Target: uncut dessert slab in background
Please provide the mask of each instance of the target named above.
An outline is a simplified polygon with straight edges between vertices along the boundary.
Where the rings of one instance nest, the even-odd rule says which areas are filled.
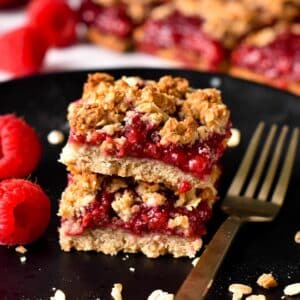
[[[123,77],[117,80],[106,73],[96,73],[90,75],[84,87],[82,98],[68,106],[68,118],[70,126],[70,137],[61,155],[61,160],[67,167],[70,173],[68,186],[62,196],[59,213],[62,219],[60,233],[60,243],[63,250],[68,251],[73,248],[80,250],[94,250],[114,255],[121,251],[132,253],[142,251],[147,257],[156,257],[170,252],[176,257],[185,256],[194,257],[202,245],[202,237],[206,232],[206,223],[211,217],[213,204],[218,196],[216,186],[221,173],[219,161],[226,149],[231,127],[229,110],[223,102],[219,91],[211,88],[194,90],[186,79],[178,77],[164,76],[157,81],[147,80],[137,77]]]
[[[299,79],[297,61],[297,55],[290,54],[293,48],[297,53],[299,34],[292,30],[297,37],[292,38],[294,46],[290,47],[291,41],[285,43],[281,38],[276,42],[279,50],[281,42],[284,46],[280,53],[275,54],[273,45],[269,45],[271,55],[262,53],[267,51],[270,35],[260,33],[273,30],[273,36],[277,33],[279,27],[295,27],[300,18],[300,4],[298,0],[257,0],[253,1],[245,0],[238,1],[224,0],[171,0],[167,1],[149,0],[140,1],[134,0],[125,0],[99,1],[83,0],[80,11],[81,19],[87,28],[86,32],[89,40],[103,46],[119,51],[125,51],[130,50],[143,52],[180,62],[182,66],[199,70],[228,72],[232,75],[264,83],[299,94]],[[249,42],[255,35],[259,35],[260,43],[255,45],[256,51],[256,59],[254,62],[252,51],[242,51]],[[282,59],[272,59],[279,54]],[[252,66],[262,66],[262,68],[256,68]]]
[[[231,75],[267,84],[279,88],[286,89],[296,94],[300,95],[300,66],[299,62],[300,58],[300,23],[294,23],[290,24],[283,23],[262,29],[250,35],[235,48],[231,55],[231,66],[229,71]]]

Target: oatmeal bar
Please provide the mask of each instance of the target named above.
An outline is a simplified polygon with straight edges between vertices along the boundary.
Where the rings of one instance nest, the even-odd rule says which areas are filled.
[[[125,51],[132,47],[132,37],[133,29],[144,20],[152,7],[164,1],[162,0],[84,0],[81,5],[79,14],[82,21],[87,27],[87,36],[89,40],[97,44],[119,51]]]
[[[219,161],[227,146],[231,126],[228,109],[222,102],[220,92],[214,89],[192,89],[184,78],[165,76],[156,81],[143,79],[136,77],[123,77],[117,80],[105,73],[97,73],[89,76],[81,99],[69,105],[68,118],[70,126],[70,137],[61,155],[61,162],[65,164],[70,174],[69,183],[62,195],[59,211],[61,217],[60,240],[61,248],[67,252],[72,248],[79,250],[94,250],[114,255],[120,251],[129,252],[142,252],[149,257],[156,257],[163,254],[170,253],[176,257],[183,256],[193,257],[202,245],[202,237],[206,231],[205,226],[210,217],[213,204],[217,198],[216,186],[221,173]]]
[[[88,173],[76,173],[69,176],[69,183],[62,195],[59,212],[61,218],[60,243],[63,250],[68,251],[72,248],[79,250],[94,250],[115,256],[119,251],[132,252],[140,251],[149,257],[155,257],[167,253],[172,253],[175,257],[184,256],[193,257],[202,245],[201,237],[206,233],[205,224],[210,219],[212,206],[216,198],[215,181],[210,187],[193,189],[186,192],[175,191],[161,184],[136,181],[131,177],[124,178],[116,176],[110,176]]]
[[[83,170],[110,175],[132,176],[139,180],[154,182],[161,182],[175,186],[181,185],[185,180],[191,185],[205,185],[211,173],[217,172],[213,166],[217,165],[226,148],[226,143],[230,135],[230,128],[229,111],[222,101],[220,92],[215,89],[192,89],[186,79],[167,76],[160,78],[157,82],[133,77],[126,77],[116,80],[108,74],[98,73],[90,76],[84,88],[82,99],[69,105],[70,138],[61,156],[61,161],[71,169]]]
[[[232,75],[274,86],[278,88],[285,89],[300,95],[300,74],[298,68],[300,41],[300,24],[283,24],[281,23],[274,26],[265,28],[247,37],[233,52],[231,58],[231,65],[230,72]]]

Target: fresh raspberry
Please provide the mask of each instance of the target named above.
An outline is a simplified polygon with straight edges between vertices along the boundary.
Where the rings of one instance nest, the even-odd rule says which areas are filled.
[[[21,179],[8,179],[0,182],[0,244],[8,245],[27,244],[32,242],[39,238],[43,234],[46,229],[50,219],[50,201],[46,194],[43,191],[40,186],[29,181]]]
[[[47,42],[39,30],[31,26],[27,25],[8,32],[0,36],[0,69],[10,72],[16,75],[23,75],[33,73],[39,71],[42,65],[45,54],[48,47]]]
[[[41,143],[35,131],[23,120],[11,114],[0,116],[0,180],[3,179],[15,177],[23,177],[27,176],[36,168],[41,156]]]
[[[76,41],[76,36],[77,14],[62,0],[33,0],[29,5],[28,10],[29,20],[41,30],[47,39],[50,45],[60,47],[68,46]]]

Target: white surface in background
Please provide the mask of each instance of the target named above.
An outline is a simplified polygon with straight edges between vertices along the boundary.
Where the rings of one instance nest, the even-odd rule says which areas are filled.
[[[47,53],[42,72],[52,72],[77,69],[96,69],[107,68],[130,67],[144,66],[147,67],[162,67],[160,68],[176,66],[176,64],[148,55],[137,53],[118,53],[90,44],[77,44],[67,48],[57,49],[50,49]],[[18,27],[26,22],[26,16],[24,10],[14,10],[10,11],[0,11],[0,34],[14,28]],[[0,71],[0,81],[3,81],[12,78],[11,75]],[[76,6],[78,0],[72,0],[72,5]]]

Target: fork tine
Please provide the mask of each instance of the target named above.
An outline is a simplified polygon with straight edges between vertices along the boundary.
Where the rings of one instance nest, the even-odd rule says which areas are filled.
[[[274,204],[281,205],[282,205],[286,192],[294,161],[296,153],[297,146],[298,144],[299,134],[298,127],[293,130],[292,136],[286,156],[283,165],[280,175],[271,200]]]
[[[253,197],[265,165],[272,143],[273,140],[277,129],[277,125],[272,125],[272,126],[269,132],[266,142],[264,146],[257,165],[250,181],[246,190],[245,195],[247,197]]]
[[[258,196],[258,199],[265,202],[269,194],[270,189],[272,185],[273,181],[279,161],[282,150],[286,136],[288,131],[288,127],[284,126],[281,131],[275,150],[275,151],[273,156],[264,181]]]
[[[260,122],[256,128],[256,129],[252,137],[247,150],[242,161],[238,170],[228,190],[227,194],[230,195],[239,195],[248,174],[251,165],[255,155],[260,138],[264,128],[264,122]]]

